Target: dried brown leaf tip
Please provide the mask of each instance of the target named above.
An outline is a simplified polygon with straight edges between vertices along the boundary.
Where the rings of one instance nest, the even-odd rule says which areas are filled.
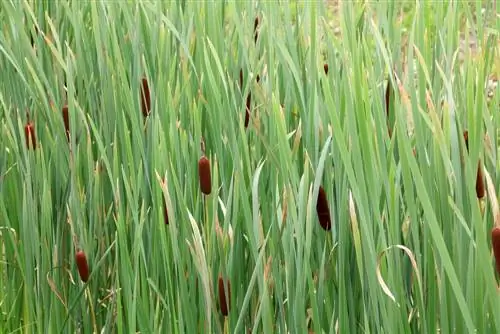
[[[229,312],[230,308],[231,300],[231,294],[230,281],[228,280],[227,279],[225,283],[223,279],[219,274],[218,280],[218,284],[219,304],[220,310],[223,316],[227,316]]]
[[[254,43],[256,43],[258,38],[259,33],[258,30],[259,22],[259,18],[260,17],[256,16],[254,22]]]
[[[482,168],[483,168],[480,160],[479,159],[478,164],[476,180],[476,194],[478,199],[482,199],[485,195],[485,189],[484,178]]]
[[[77,266],[80,277],[83,282],[87,282],[90,274],[89,268],[86,256],[84,252],[80,250],[76,253],[75,257],[75,261]]]
[[[70,127],[68,110],[68,106],[66,104],[62,109],[62,114],[64,123],[65,131],[68,143],[70,140]]]
[[[143,116],[146,117],[150,114],[151,106],[150,92],[148,82],[146,78],[142,78],[141,91],[141,108]]]
[[[322,186],[320,186],[318,194],[317,203],[316,208],[319,221],[322,228],[327,231],[331,229],[331,220],[328,202],[326,194]]]
[[[492,243],[493,252],[495,259],[497,272],[500,276],[500,226],[499,228],[498,226],[493,228],[491,233]]]
[[[36,148],[36,137],[35,130],[33,122],[29,121],[28,122],[24,127],[25,136],[26,144],[26,145],[29,150],[30,146],[30,142],[31,142],[31,146],[34,151]]]
[[[199,176],[200,188],[202,192],[206,195],[209,195],[211,192],[211,179],[210,162],[206,156],[202,156],[199,160],[198,165]]]
[[[328,74],[329,66],[326,62],[323,67],[324,69],[325,75],[327,75]]]

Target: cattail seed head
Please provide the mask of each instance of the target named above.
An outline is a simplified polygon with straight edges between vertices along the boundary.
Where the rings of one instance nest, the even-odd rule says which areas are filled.
[[[467,151],[469,151],[468,135],[468,131],[466,129],[463,134],[466,147]]]
[[[211,192],[211,181],[210,162],[207,158],[206,156],[202,156],[199,160],[198,165],[199,176],[200,188],[202,192],[206,195],[209,195]]]
[[[34,125],[32,122],[28,122],[24,127],[25,135],[26,145],[29,150],[30,146],[30,141],[31,143],[32,149],[35,150],[36,148],[36,137]]]
[[[320,186],[318,194],[317,203],[316,208],[319,221],[322,228],[327,231],[331,229],[331,220],[328,202],[326,194],[323,188],[323,187]]]
[[[143,116],[146,117],[149,115],[151,109],[151,105],[150,92],[148,82],[146,78],[142,78],[141,95],[141,107]]]
[[[260,75],[257,74],[256,78],[256,82],[259,83],[260,81]]]
[[[323,67],[324,67],[324,70],[326,76],[328,74],[329,66],[326,62]]]
[[[245,121],[244,126],[245,124],[245,128],[247,128],[249,124],[251,109],[251,94],[249,91],[246,101],[246,106]]]
[[[220,309],[223,316],[227,316],[229,312],[230,308],[231,300],[231,296],[230,281],[228,280],[227,279],[225,283],[223,279],[219,274],[218,280],[218,284],[219,302]]]
[[[485,189],[484,178],[482,168],[481,161],[479,161],[478,164],[476,180],[476,194],[478,199],[482,199],[485,195]]]
[[[163,213],[165,226],[166,225],[170,224],[169,223],[168,215],[168,211],[166,203],[166,199],[164,195],[163,198]],[[165,179],[163,179],[163,183],[165,183]]]
[[[69,143],[70,139],[70,127],[68,110],[68,106],[66,105],[62,108],[62,112],[64,124],[67,140]]]
[[[243,88],[243,73],[242,69],[240,69],[239,76],[240,89],[242,90]]]
[[[80,250],[76,254],[75,259],[80,277],[83,282],[87,282],[89,277],[89,268],[86,256],[84,252]]]
[[[254,25],[254,43],[256,43],[258,38],[258,30],[259,20],[258,15],[256,18],[255,16]]]
[[[391,127],[389,123],[390,117],[390,107],[391,91],[392,89],[390,80],[388,80],[386,88],[385,97],[385,105],[386,113],[389,138],[393,137],[392,136],[392,131]]]
[[[498,226],[493,228],[491,233],[492,243],[493,252],[495,259],[497,272],[500,276],[500,226],[499,228]]]

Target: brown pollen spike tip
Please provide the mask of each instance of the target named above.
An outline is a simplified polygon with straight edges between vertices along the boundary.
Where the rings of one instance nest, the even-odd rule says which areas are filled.
[[[328,202],[326,194],[323,188],[323,187],[320,186],[318,194],[317,203],[316,208],[319,221],[322,228],[327,231],[331,229],[331,220]]]
[[[207,158],[206,156],[202,156],[199,160],[198,165],[199,176],[200,188],[202,192],[206,195],[209,195],[211,192],[211,179],[210,162]]]
[[[230,281],[226,279],[226,284],[224,284],[224,280],[223,280],[222,276],[219,275],[218,280],[218,284],[219,302],[220,310],[223,316],[227,316],[229,312],[230,308],[231,300],[231,294]],[[227,294],[226,296],[226,292],[227,290]]]
[[[329,70],[329,66],[326,62],[323,67],[324,67],[325,76],[326,75],[327,75]]]

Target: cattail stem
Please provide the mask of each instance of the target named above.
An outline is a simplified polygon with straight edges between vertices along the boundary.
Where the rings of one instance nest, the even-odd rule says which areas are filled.
[[[500,275],[500,227],[498,226],[497,226],[492,229],[491,233],[492,245],[493,252],[495,260],[497,273]]]

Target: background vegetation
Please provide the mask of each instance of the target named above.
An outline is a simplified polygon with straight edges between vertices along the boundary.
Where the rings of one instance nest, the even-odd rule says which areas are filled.
[[[220,332],[409,333],[487,333],[500,332],[500,300],[490,235],[498,213],[500,100],[498,92],[500,17],[494,2],[436,1],[349,1],[342,3],[261,1],[2,1],[0,7],[0,332],[53,333],[63,332],[172,333]],[[326,192],[332,226],[330,231],[322,229],[315,209],[320,185]],[[200,190],[198,161],[204,153],[210,162],[212,190],[206,197]],[[231,298],[227,317],[222,315],[219,276],[230,283]],[[91,271],[87,283],[81,281],[74,256],[82,249]],[[141,111],[141,89],[144,77],[149,87],[151,109],[146,118]],[[476,189],[478,161],[484,177],[485,196],[479,199]],[[245,124],[247,98],[251,94],[248,128]],[[468,131],[468,151],[462,133]],[[258,16],[257,40],[253,29]]]

